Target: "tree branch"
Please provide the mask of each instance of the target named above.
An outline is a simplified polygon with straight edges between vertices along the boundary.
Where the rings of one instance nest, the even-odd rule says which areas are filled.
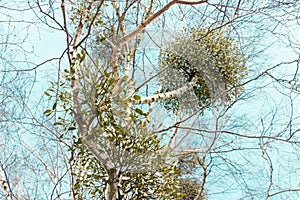
[[[183,1],[173,0],[168,3],[162,8],[152,15],[146,19],[130,33],[122,38],[121,38],[119,42],[116,46],[112,54],[112,69],[114,73],[115,79],[118,80],[119,78],[118,68],[117,63],[118,57],[120,53],[120,51],[123,45],[124,45],[131,40],[149,24],[157,18],[164,13],[172,6],[176,4],[181,4],[192,5],[199,4],[207,2],[207,0],[195,1]]]
[[[192,89],[194,84],[195,84],[197,80],[198,79],[194,77],[192,81],[186,85],[182,87],[172,91],[163,93],[157,94],[150,96],[146,97],[142,97],[142,98],[133,102],[133,104],[144,104],[151,103],[157,101],[166,99],[178,96]]]

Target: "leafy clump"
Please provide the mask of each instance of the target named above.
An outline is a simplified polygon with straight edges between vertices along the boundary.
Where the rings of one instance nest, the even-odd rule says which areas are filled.
[[[216,100],[221,99],[222,103],[229,102],[239,95],[243,89],[240,84],[247,74],[246,65],[246,59],[239,49],[236,40],[230,37],[228,33],[219,30],[208,32],[204,29],[200,28],[193,28],[185,30],[183,36],[178,37],[172,42],[168,46],[162,53],[161,68],[166,70],[160,77],[160,83],[162,87],[161,92],[166,92],[174,90],[196,79],[193,89],[183,95],[174,97],[166,100],[162,103],[168,110],[177,111],[179,108],[184,109],[190,109],[194,110],[200,107],[208,105]]]

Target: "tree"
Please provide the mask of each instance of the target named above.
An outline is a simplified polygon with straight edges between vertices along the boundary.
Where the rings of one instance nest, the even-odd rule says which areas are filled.
[[[26,69],[19,65],[19,59],[15,60],[13,69],[6,67],[1,72],[5,90],[1,96],[1,104],[7,107],[1,118],[1,131],[15,136],[6,138],[13,142],[2,142],[1,150],[5,148],[5,159],[1,165],[13,199],[25,193],[12,185],[13,174],[8,167],[15,144],[18,161],[30,157],[32,162],[25,163],[32,172],[47,171],[45,185],[35,179],[20,186],[31,186],[24,198],[34,198],[34,191],[52,191],[44,194],[45,198],[133,199],[148,198],[153,199],[232,198],[232,193],[236,193],[237,198],[269,198],[273,196],[280,198],[293,198],[299,189],[297,181],[292,178],[299,166],[297,158],[298,146],[298,129],[296,107],[298,90],[297,85],[298,57],[284,62],[267,59],[269,40],[276,41],[280,40],[293,50],[297,50],[299,43],[290,31],[297,26],[297,10],[300,4],[295,1],[221,1],[217,3],[209,1],[108,1],[64,1],[59,2],[30,2],[28,11],[34,11],[34,20],[28,24],[54,31],[65,34],[65,49],[55,57],[37,62],[30,56],[30,51],[24,50]],[[52,77],[48,90],[40,91],[34,75],[52,64],[59,67],[51,70],[58,76]],[[31,75],[27,86],[18,75],[17,84],[11,85],[7,75],[21,74]],[[271,101],[269,96],[262,96],[272,92],[282,96],[283,101]],[[32,138],[20,137],[20,130],[30,130]],[[8,4],[0,7],[9,8],[6,14],[13,10],[24,12]],[[25,47],[29,38],[25,37],[16,47]],[[285,65],[294,69],[282,75]],[[245,105],[256,105],[252,111]],[[9,19],[6,24],[20,22]],[[7,53],[4,64],[11,58]],[[14,47],[6,41],[4,46]],[[29,88],[34,88],[36,93],[31,93]],[[35,94],[41,94],[42,98],[36,98]],[[24,174],[33,174],[23,169]],[[13,101],[8,100],[10,96],[14,96]],[[268,87],[275,85],[277,90]],[[289,177],[285,183],[283,177]],[[19,173],[23,168],[16,168]],[[17,117],[13,110],[18,111]],[[45,116],[37,115],[43,112]]]

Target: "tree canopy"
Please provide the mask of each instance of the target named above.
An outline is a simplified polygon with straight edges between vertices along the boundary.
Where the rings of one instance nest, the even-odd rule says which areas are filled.
[[[192,0],[131,0],[109,1],[105,0],[13,1],[2,0],[0,4],[0,154],[0,197],[10,200],[23,199],[101,199],[109,200],[126,199],[269,199],[296,199],[300,193],[298,176],[299,166],[299,94],[299,16],[300,3],[293,0],[248,1],[234,0],[230,1]]]

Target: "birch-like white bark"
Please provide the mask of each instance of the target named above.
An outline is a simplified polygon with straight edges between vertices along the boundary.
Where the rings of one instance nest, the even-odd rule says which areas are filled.
[[[0,185],[2,192],[3,196],[8,200],[12,200],[12,196],[11,191],[9,185],[9,180],[8,182],[7,177],[5,171],[6,166],[5,164],[5,160],[3,147],[1,135],[0,136],[0,150],[2,150],[1,157],[0,175]]]
[[[197,79],[198,78],[194,77],[191,82],[190,82],[186,85],[179,88],[175,90],[163,93],[155,94],[151,96],[146,97],[142,97],[138,100],[134,100],[133,103],[133,104],[137,105],[138,104],[146,104],[154,102],[159,101],[170,98],[179,96],[193,89],[193,85],[196,83]]]
[[[4,198],[8,200],[12,200],[9,186],[4,173],[1,168],[0,177],[0,185],[2,189],[2,193]]]
[[[84,141],[88,148],[97,159],[108,169],[114,168],[114,166],[107,155],[99,152],[105,152],[104,149],[99,146],[96,141],[92,141],[88,139],[89,131],[89,126],[94,116],[91,116],[86,119],[83,116],[80,102],[78,100],[79,91],[78,90],[78,85],[77,83],[78,79],[76,69],[76,56],[78,48],[79,43],[80,43],[79,39],[82,34],[84,23],[95,1],[92,0],[89,4],[81,18],[75,31],[75,33],[71,44],[68,43],[70,63],[71,84],[72,92],[74,107],[73,111],[74,117],[77,123],[79,131]],[[64,4],[62,2],[62,9],[63,15],[65,18],[65,12],[66,12]],[[66,23],[65,26],[66,28]]]

